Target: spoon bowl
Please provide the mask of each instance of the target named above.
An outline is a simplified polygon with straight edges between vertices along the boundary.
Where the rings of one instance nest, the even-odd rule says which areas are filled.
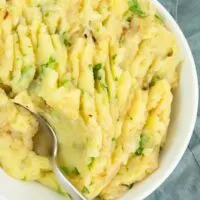
[[[77,200],[86,200],[86,199],[76,188],[67,178],[61,171],[57,162],[58,148],[58,141],[55,130],[53,128],[45,118],[41,115],[33,112],[26,107],[18,103],[14,103],[21,109],[23,109],[30,113],[31,115],[35,117],[39,124],[38,132],[36,134],[33,139],[33,150],[37,155],[48,157],[52,166],[52,169],[57,178],[59,182],[66,190],[72,198],[72,199]]]

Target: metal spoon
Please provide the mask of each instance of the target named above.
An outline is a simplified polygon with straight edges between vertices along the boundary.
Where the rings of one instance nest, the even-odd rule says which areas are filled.
[[[38,133],[34,136],[33,141],[33,150],[39,155],[48,157],[51,163],[53,171],[57,177],[59,182],[67,191],[74,200],[86,200],[86,199],[74,186],[65,176],[62,172],[58,166],[57,160],[58,148],[58,140],[56,134],[54,130],[47,120],[40,115],[33,112],[21,104],[16,103],[14,104],[23,109],[24,109],[33,115],[37,120],[39,124],[39,129]]]

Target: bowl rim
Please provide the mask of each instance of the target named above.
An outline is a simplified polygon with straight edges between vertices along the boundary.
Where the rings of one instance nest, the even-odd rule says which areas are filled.
[[[176,31],[176,35],[180,36],[180,37],[182,41],[182,46],[184,46],[187,53],[188,59],[191,64],[190,69],[191,67],[191,72],[193,80],[194,90],[193,105],[192,109],[191,122],[188,126],[189,131],[187,136],[182,143],[174,161],[170,164],[168,168],[157,181],[156,181],[147,189],[142,193],[140,194],[136,194],[137,198],[133,199],[141,200],[145,199],[147,197],[157,189],[161,186],[162,183],[164,183],[170,175],[175,169],[179,163],[185,152],[192,136],[196,121],[198,111],[199,93],[198,79],[196,67],[193,55],[192,54],[189,44],[180,27],[172,16],[162,4],[157,0],[151,0],[151,1],[156,8],[160,15],[168,19],[169,23],[171,23]],[[126,200],[129,198],[123,197],[122,200]]]
[[[167,171],[165,171],[159,179],[159,180],[153,183],[150,187],[146,188],[144,192],[140,194],[137,195],[137,200],[141,200],[144,199],[157,189],[169,176],[174,170],[177,166],[186,150],[192,136],[194,128],[196,122],[196,118],[198,109],[199,95],[199,90],[197,74],[196,67],[192,53],[188,43],[182,31],[179,26],[171,15],[161,3],[156,0],[151,0],[151,1],[155,6],[158,11],[162,15],[169,19],[170,23],[172,23],[177,31],[177,35],[179,35],[182,39],[183,44],[182,44],[185,48],[188,54],[188,59],[191,64],[191,72],[194,80],[194,84],[193,111],[191,117],[191,122],[188,126],[189,128],[189,132],[187,136],[181,146],[178,152],[177,151],[176,159],[171,163],[170,164]],[[1,192],[0,194],[0,199],[4,199],[4,196],[1,196]],[[128,198],[121,198],[124,200],[128,200]],[[135,199],[131,198],[131,200]],[[20,198],[23,199],[23,198],[24,197]]]

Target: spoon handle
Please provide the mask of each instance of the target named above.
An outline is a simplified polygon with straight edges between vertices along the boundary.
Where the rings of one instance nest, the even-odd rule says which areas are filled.
[[[59,182],[66,190],[70,195],[71,196],[73,200],[87,200],[74,186],[70,183],[58,167],[56,162],[54,158],[52,158],[51,161],[54,173],[55,173],[57,177]]]

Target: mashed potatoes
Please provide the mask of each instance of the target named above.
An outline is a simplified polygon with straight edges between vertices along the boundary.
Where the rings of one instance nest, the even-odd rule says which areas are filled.
[[[170,119],[171,105],[173,97],[172,90],[177,85],[178,79],[177,68],[181,61],[175,37],[165,26],[163,21],[152,5],[150,0],[72,0],[0,0],[0,119],[0,163],[3,169],[10,175],[18,179],[29,181],[35,180],[56,190],[63,193],[52,172],[50,164],[47,158],[36,155],[32,150],[32,139],[38,130],[38,123],[30,114],[16,107],[12,101],[18,102],[29,107],[32,111],[42,113],[57,131],[60,149],[59,156],[60,167],[81,192],[90,199],[98,196],[102,199],[109,200],[116,200],[135,184],[143,179],[158,167],[160,149],[164,144]]]

